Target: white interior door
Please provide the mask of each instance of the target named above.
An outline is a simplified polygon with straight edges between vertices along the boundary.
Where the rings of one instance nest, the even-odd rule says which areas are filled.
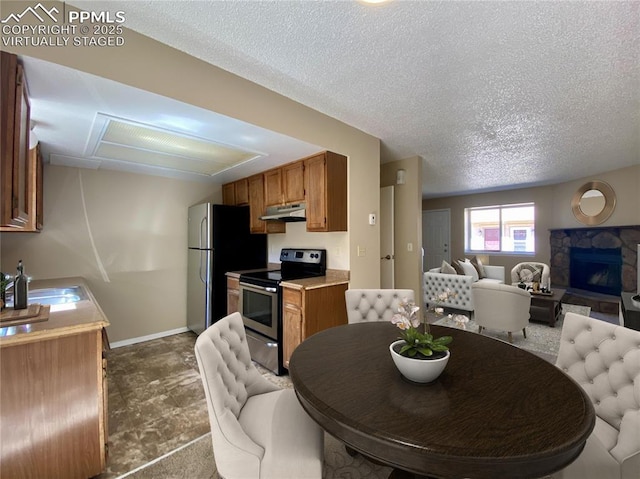
[[[395,263],[394,258],[394,186],[389,186],[380,188],[380,213],[379,217],[380,225],[380,249],[381,253],[380,266],[381,289],[392,289],[395,287],[394,274]]]
[[[422,226],[422,231],[424,255],[423,266],[424,271],[441,266],[443,260],[451,263],[450,242],[450,209],[444,209],[442,210],[433,210],[423,211]]]

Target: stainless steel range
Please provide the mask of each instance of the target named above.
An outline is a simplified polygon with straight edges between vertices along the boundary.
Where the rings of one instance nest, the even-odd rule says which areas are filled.
[[[278,375],[284,374],[286,370],[283,365],[282,352],[282,293],[281,282],[326,275],[326,250],[318,249],[306,249],[284,248],[280,252],[281,269],[277,270],[246,273],[240,275],[240,288],[239,311],[243,318],[252,359]]]

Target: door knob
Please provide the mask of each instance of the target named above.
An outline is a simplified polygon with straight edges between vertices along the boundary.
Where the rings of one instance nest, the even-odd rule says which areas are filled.
[[[379,259],[384,259],[388,260],[392,259],[391,256],[392,255],[386,255],[386,256]]]

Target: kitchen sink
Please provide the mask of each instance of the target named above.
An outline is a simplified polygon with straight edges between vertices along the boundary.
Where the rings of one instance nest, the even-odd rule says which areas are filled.
[[[31,304],[36,303],[44,305],[53,305],[69,303],[73,303],[87,299],[88,299],[84,290],[81,286],[68,286],[70,287],[58,288],[47,288],[32,290],[28,291],[28,303]],[[11,293],[7,295],[7,307],[13,307],[13,294]]]

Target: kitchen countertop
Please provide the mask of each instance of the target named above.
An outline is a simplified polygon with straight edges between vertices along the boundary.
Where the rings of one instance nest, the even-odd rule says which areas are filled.
[[[343,284],[349,284],[349,272],[340,270],[327,270],[326,276],[307,278],[294,280],[282,281],[281,286],[296,289],[304,289],[306,290]]]
[[[282,281],[280,286],[297,289],[311,289],[349,283],[349,271],[341,270],[327,270],[326,275],[325,276]],[[240,274],[252,272],[279,270],[281,265],[270,263],[267,268],[262,268],[251,270],[226,272],[226,276],[239,279]]]
[[[80,277],[71,277],[43,280],[34,280],[29,283],[29,291],[46,288],[62,288],[80,285],[84,290],[88,299],[76,302],[51,306],[49,320],[24,324],[13,326],[0,327],[0,347],[2,347],[81,333],[86,331],[99,330],[106,327],[110,324],[106,316],[95,299],[85,280]]]

